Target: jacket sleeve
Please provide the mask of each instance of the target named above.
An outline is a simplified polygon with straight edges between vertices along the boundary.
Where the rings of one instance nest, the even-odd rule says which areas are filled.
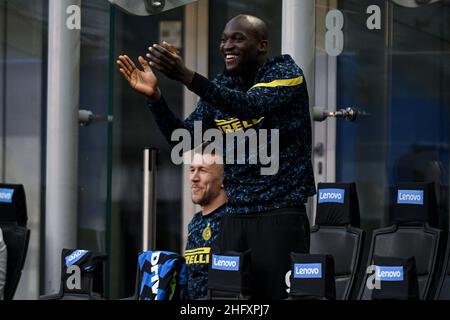
[[[198,95],[205,101],[225,112],[231,113],[239,117],[252,118],[260,117],[268,114],[275,109],[281,108],[292,105],[293,101],[303,96],[301,93],[306,91],[306,86],[303,75],[294,76],[293,78],[279,79],[266,83],[258,83],[246,92],[230,89],[210,81],[204,77],[196,73],[189,89]]]
[[[195,110],[183,121],[178,118],[169,108],[165,100],[162,96],[159,101],[153,103],[147,100],[147,103],[154,116],[159,128],[165,137],[169,144],[173,147],[179,142],[175,141],[172,141],[172,135],[175,130],[180,129],[188,130],[192,137],[194,134],[194,125],[195,121],[202,121],[202,130],[203,132],[212,127],[212,119],[210,107],[206,102],[202,101],[199,102]]]

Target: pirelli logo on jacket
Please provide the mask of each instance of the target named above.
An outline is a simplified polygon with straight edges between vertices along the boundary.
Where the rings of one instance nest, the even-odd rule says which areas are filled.
[[[237,118],[231,118],[227,120],[215,120],[215,122],[217,126],[221,132],[226,134],[227,133],[234,132],[242,130],[244,130],[258,124],[263,120],[264,120],[264,117],[263,117],[259,119],[248,120],[242,121]]]
[[[185,253],[185,257],[186,263],[187,265],[192,264],[208,264],[209,262],[209,258],[211,250],[211,248],[209,247],[201,247],[203,248],[198,248],[186,250]]]

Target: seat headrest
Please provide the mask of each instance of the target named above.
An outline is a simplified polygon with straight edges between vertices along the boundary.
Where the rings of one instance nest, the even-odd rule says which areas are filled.
[[[393,189],[391,205],[391,222],[395,224],[418,224],[428,223],[432,226],[437,226],[438,224],[437,204],[434,186],[434,183],[398,183]]]
[[[338,226],[351,225],[357,227],[360,225],[360,215],[358,198],[355,183],[318,183],[317,206],[315,225],[330,226]]]
[[[406,258],[380,256],[374,255],[375,275],[375,281],[378,281],[378,288],[376,285],[372,292],[372,299],[377,300],[391,299],[408,300],[418,300],[419,298],[418,280],[415,260],[414,256]]]
[[[23,185],[4,184],[0,184],[0,223],[16,223],[20,226],[26,227],[27,221],[27,213],[26,200],[25,193]]]
[[[102,281],[103,263],[107,259],[107,255],[87,250],[75,249],[62,249],[62,258],[61,279],[64,293],[89,294],[90,290],[90,283],[95,280],[94,277],[98,278],[100,282]],[[77,270],[68,270],[73,266],[77,266]],[[89,278],[93,278],[91,282]]]
[[[251,249],[244,252],[228,251],[214,251],[211,256],[211,260],[209,264],[208,289],[230,292],[241,293],[251,293],[252,291],[250,280],[251,252]]]
[[[291,252],[291,274],[290,278],[291,282],[290,295],[296,297],[311,297],[320,298],[335,299],[336,295],[334,269],[334,258],[330,255],[300,254]]]

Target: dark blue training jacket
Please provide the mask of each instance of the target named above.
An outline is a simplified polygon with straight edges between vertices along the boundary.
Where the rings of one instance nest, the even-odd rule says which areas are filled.
[[[261,168],[269,165],[255,164],[226,164],[224,171],[224,184],[228,200],[227,207],[228,213],[239,214],[262,212],[279,208],[306,204],[307,198],[315,194],[315,185],[311,160],[311,123],[306,82],[302,71],[288,54],[269,59],[258,71],[253,86],[246,89],[237,77],[220,75],[212,82],[196,73],[189,89],[201,97],[196,109],[184,122],[180,120],[171,112],[163,98],[157,103],[148,103],[162,132],[173,147],[177,142],[170,141],[172,133],[175,129],[184,128],[193,133],[194,121],[202,121],[203,131],[212,128],[220,129],[222,133],[230,134],[235,131],[253,129],[268,129],[268,150],[271,146],[270,129],[279,129],[279,170],[274,175],[261,175]]]
[[[188,286],[189,298],[192,300],[204,298],[207,294],[208,268],[212,247],[218,236],[219,232],[220,221],[226,211],[226,205],[223,205],[207,215],[204,216],[201,211],[196,213],[190,222],[188,228],[188,237],[186,247],[185,256],[188,274]]]

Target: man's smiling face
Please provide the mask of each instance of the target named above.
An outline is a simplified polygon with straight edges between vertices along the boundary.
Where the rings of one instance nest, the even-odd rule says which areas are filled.
[[[190,168],[191,194],[193,203],[201,205],[206,205],[218,197],[223,190],[222,178],[223,174],[223,166],[220,162],[220,158],[215,155],[203,154],[195,154]]]
[[[260,46],[261,48],[261,40],[257,38],[249,23],[241,19],[232,19],[226,26],[223,32],[220,45],[220,50],[224,58],[227,74],[236,76],[240,76],[247,70],[254,68],[254,66],[258,64],[261,53]]]

